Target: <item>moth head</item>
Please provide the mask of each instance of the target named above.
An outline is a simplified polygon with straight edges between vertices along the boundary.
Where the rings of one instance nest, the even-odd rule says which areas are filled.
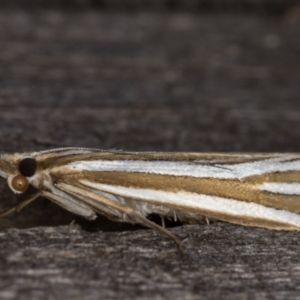
[[[37,168],[38,166],[37,162],[35,158],[18,154],[8,155],[5,154],[0,156],[0,176],[7,178],[8,185],[13,192],[18,193],[24,193],[28,188],[30,184],[33,180],[37,172]]]

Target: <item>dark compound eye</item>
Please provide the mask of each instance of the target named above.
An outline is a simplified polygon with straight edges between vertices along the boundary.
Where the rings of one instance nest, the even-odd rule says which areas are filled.
[[[25,158],[19,162],[19,170],[20,174],[21,174],[26,177],[30,177],[34,175],[36,171],[37,167],[37,163],[35,159],[31,158]]]

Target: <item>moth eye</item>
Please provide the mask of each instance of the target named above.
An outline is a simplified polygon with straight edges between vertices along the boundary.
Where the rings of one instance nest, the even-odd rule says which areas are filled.
[[[25,176],[21,175],[16,175],[12,180],[11,184],[13,188],[14,189],[20,192],[24,192],[28,189],[29,185],[28,179]]]
[[[31,158],[26,158],[20,161],[18,166],[20,174],[21,174],[26,177],[30,177],[34,175],[36,171],[37,167],[37,163],[35,159]]]

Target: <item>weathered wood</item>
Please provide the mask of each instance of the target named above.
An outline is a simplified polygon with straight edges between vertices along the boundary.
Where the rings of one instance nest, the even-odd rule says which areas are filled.
[[[101,298],[114,299],[246,299],[285,299],[290,298],[297,299],[300,274],[299,265],[299,234],[294,232],[285,233],[260,229],[251,229],[227,224],[217,223],[212,225],[192,225],[180,227],[171,230],[183,240],[185,255],[180,257],[171,241],[150,230],[141,230],[132,232],[106,233],[101,232],[91,233],[82,230],[77,226],[33,228],[24,230],[11,229],[3,231],[0,235],[1,251],[1,268],[0,272],[1,284],[0,299],[97,299]]]
[[[223,11],[261,12],[265,12],[269,14],[281,14],[299,4],[297,0],[221,0],[150,0],[95,0],[86,1],[78,0],[54,0],[50,1],[40,0],[27,0],[26,3],[21,0],[16,0],[12,1],[8,0],[2,0],[0,4],[0,8],[11,9],[53,9],[78,10],[89,9],[117,11],[128,11],[132,12],[149,10],[158,12],[167,11],[186,11],[190,12]]]
[[[281,19],[250,15],[212,14],[204,15],[144,13],[126,15],[121,13],[50,11],[16,11],[0,11],[0,142],[1,151],[37,150],[63,146],[78,146],[132,150],[183,151],[300,151],[299,126],[300,62],[299,28],[296,13],[292,19],[287,13]],[[211,225],[190,225],[172,229],[183,241],[185,256],[179,258],[171,241],[151,230],[115,232],[95,232],[106,227],[126,230],[122,225],[113,225],[102,219],[97,222],[84,222],[42,198],[23,211],[0,222],[1,299],[121,299],[271,299],[298,298],[299,274],[299,232],[280,232],[215,223]],[[8,207],[15,199],[2,180],[1,185],[1,208]],[[91,231],[82,231],[78,226],[54,227],[68,224],[74,220]]]

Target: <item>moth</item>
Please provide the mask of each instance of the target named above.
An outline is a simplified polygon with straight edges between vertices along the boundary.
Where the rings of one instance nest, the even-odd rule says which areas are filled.
[[[3,217],[20,210],[40,196],[45,197],[67,210],[90,220],[96,219],[98,213],[115,221],[141,224],[165,234],[172,239],[180,251],[181,247],[178,238],[165,228],[147,219],[150,214],[157,214],[163,217],[189,223],[197,222],[205,218],[225,221],[237,224],[283,230],[300,230],[300,154],[286,153],[173,153],[109,151],[81,148],[62,148],[47,151],[7,154],[0,154],[0,176],[6,179],[11,190],[19,194],[24,193],[30,186],[34,188],[35,192],[18,204],[0,214]]]

